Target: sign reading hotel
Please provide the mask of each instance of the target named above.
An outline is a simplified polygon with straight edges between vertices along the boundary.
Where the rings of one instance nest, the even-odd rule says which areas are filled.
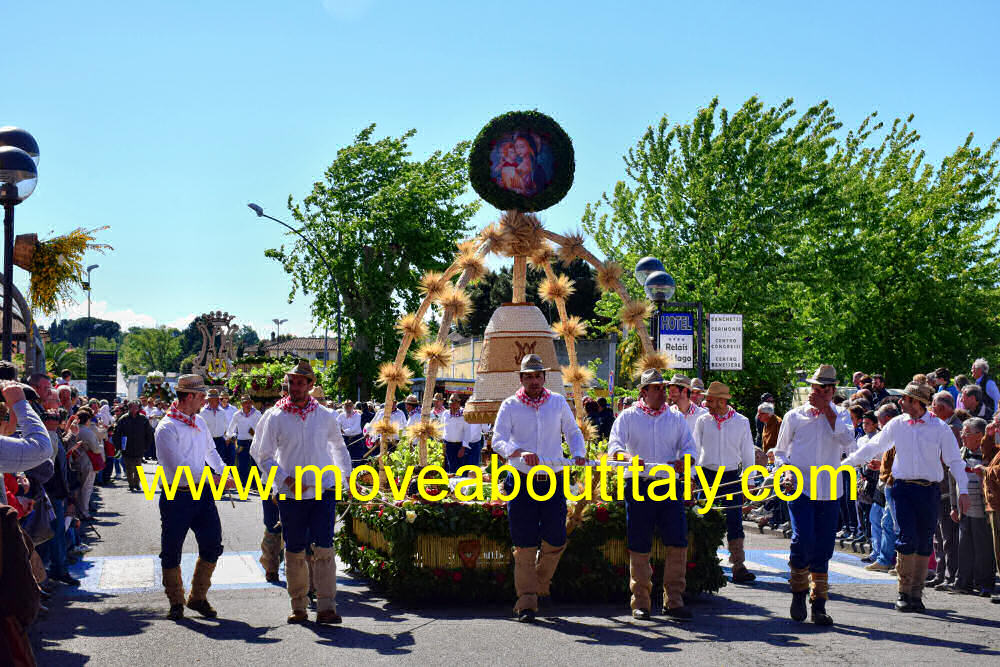
[[[659,351],[667,355],[669,369],[690,369],[694,367],[694,316],[690,313],[659,313]]]
[[[743,362],[743,323],[741,314],[709,314],[709,370],[742,370]]]

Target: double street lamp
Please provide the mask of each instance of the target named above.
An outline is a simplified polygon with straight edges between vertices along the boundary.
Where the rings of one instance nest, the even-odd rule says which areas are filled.
[[[341,326],[341,307],[340,300],[341,292],[334,273],[326,257],[302,231],[291,226],[279,219],[265,213],[262,207],[255,203],[249,203],[248,207],[259,217],[264,217],[280,224],[292,232],[298,235],[323,262],[329,274],[332,283],[337,293],[337,372],[338,379],[341,373],[342,349]],[[326,340],[326,335],[324,335],[324,368],[328,362],[328,352]]]
[[[32,194],[37,183],[39,153],[38,144],[28,132],[14,127],[2,127],[0,131],[0,202],[4,209],[4,251],[2,319],[2,359],[9,362],[12,357],[13,289],[14,207]],[[30,342],[30,326],[25,312],[25,328]]]
[[[672,276],[665,271],[665,267],[659,259],[647,256],[638,261],[633,272],[638,283],[642,286],[648,299],[656,305],[657,314],[651,323],[650,332],[653,339],[654,350],[659,348],[659,327],[660,315],[663,311],[664,304],[672,298],[676,290],[676,284]]]
[[[287,318],[283,319],[274,318],[272,321],[276,326],[276,341],[280,343],[280,325],[287,322],[288,320]]]

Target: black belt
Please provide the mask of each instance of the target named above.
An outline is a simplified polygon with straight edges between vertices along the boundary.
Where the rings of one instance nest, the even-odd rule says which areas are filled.
[[[928,480],[920,479],[897,479],[896,481],[913,484],[926,487],[934,485],[940,482],[932,482]]]

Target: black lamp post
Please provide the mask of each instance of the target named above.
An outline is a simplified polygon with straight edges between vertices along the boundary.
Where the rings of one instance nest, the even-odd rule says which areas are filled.
[[[634,272],[636,279],[643,287],[646,297],[656,305],[657,313],[655,318],[651,318],[650,333],[653,340],[654,349],[659,349],[659,325],[660,315],[663,311],[664,304],[672,298],[676,290],[676,285],[672,276],[665,272],[663,264],[658,258],[646,257],[637,262]]]
[[[32,194],[37,183],[37,165],[39,157],[38,144],[30,134],[22,129],[11,127],[2,127],[0,131],[0,202],[4,209],[4,274],[2,316],[2,359],[9,362],[12,358],[13,280],[14,207]],[[25,321],[26,332],[29,328],[29,322]]]
[[[302,231],[291,226],[281,220],[266,214],[261,206],[255,203],[251,203],[247,206],[256,213],[258,217],[265,217],[280,224],[292,232],[298,235],[316,254],[323,262],[328,271],[329,275],[337,293],[337,334],[338,338],[337,357],[337,376],[339,377],[341,373],[342,348],[341,327],[341,313],[340,296],[341,292],[337,281],[333,271],[326,257]],[[324,351],[324,367],[328,361],[328,352],[325,344]]]

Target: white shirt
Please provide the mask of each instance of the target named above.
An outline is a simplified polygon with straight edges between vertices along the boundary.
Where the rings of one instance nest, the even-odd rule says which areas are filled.
[[[157,459],[164,472],[169,483],[173,481],[175,472],[184,465],[190,469],[192,478],[197,486],[207,463],[218,475],[223,473],[225,465],[218,453],[209,433],[208,427],[201,415],[194,415],[195,428],[169,417],[161,419],[155,432],[155,438]],[[186,486],[186,479],[182,473],[180,485]]]
[[[755,463],[753,440],[748,419],[742,415],[734,411],[731,417],[722,422],[720,429],[714,416],[708,412],[700,416],[696,423],[693,435],[698,450],[697,465],[716,470],[722,467],[727,471],[735,471],[740,467],[747,468]]]
[[[667,464],[680,460],[686,455],[696,456],[695,442],[684,418],[679,411],[668,409],[656,417],[647,414],[636,404],[620,413],[614,423],[608,443],[609,459],[621,450],[632,456],[638,456],[651,465]],[[631,472],[626,468],[625,477],[631,477]],[[645,472],[640,476],[649,477]]]
[[[675,405],[670,405],[670,410],[684,417],[684,419],[693,435],[697,421],[703,414],[707,414],[708,412],[707,408],[702,407],[690,401],[688,411],[682,414],[679,408]]]
[[[780,426],[777,443],[773,450],[777,467],[789,465],[799,470],[803,478],[803,495],[814,500],[829,500],[840,497],[843,491],[840,481],[840,475],[836,475],[836,496],[831,496],[831,474],[819,472],[816,477],[816,487],[812,488],[810,477],[811,467],[830,466],[836,469],[841,465],[842,455],[853,451],[857,447],[853,436],[854,430],[848,412],[839,410],[831,404],[836,416],[833,428],[824,414],[813,415],[811,405],[807,404],[787,412]]]
[[[470,443],[476,443],[483,440],[483,436],[491,430],[492,426],[489,424],[482,424],[468,423],[468,439]]]
[[[244,441],[253,439],[253,434],[249,431],[252,429],[256,430],[256,426],[262,416],[261,412],[253,407],[248,415],[242,410],[238,410],[233,416],[230,421],[226,431],[225,437]]]
[[[0,472],[16,473],[25,471],[40,465],[52,457],[52,443],[41,419],[25,399],[10,406],[17,419],[17,425],[21,432],[21,437],[9,436],[0,436]]]
[[[437,408],[432,408],[431,417],[432,420],[437,420],[439,421],[443,419],[445,415],[449,413],[449,410],[447,406],[443,406],[439,411]]]
[[[350,416],[343,413],[339,414],[338,418],[342,431],[345,436],[358,436],[361,432],[361,413],[355,410],[354,410]]]
[[[231,404],[225,407],[222,407],[220,402],[220,407],[226,414],[226,421],[227,425],[230,423],[237,412],[241,411],[241,409]]]
[[[942,460],[947,464],[961,495],[967,492],[968,480],[965,470],[965,464],[951,428],[928,411],[921,418],[924,423],[910,423],[913,419],[907,414],[896,416],[884,426],[878,438],[874,438],[846,459],[844,463],[855,466],[864,464],[893,447],[897,448],[892,466],[892,478],[899,480],[924,480],[939,483],[943,478]]]
[[[469,435],[470,425],[465,421],[462,412],[454,415],[449,411],[439,418],[444,430],[443,437],[444,441],[449,442],[460,442],[464,448],[469,448]]]
[[[258,423],[250,450],[251,457],[257,462],[262,471],[262,476],[266,479],[273,467],[277,467],[275,485],[279,493],[290,492],[289,499],[294,498],[296,469],[315,465],[321,470],[329,466],[336,466],[340,473],[345,496],[347,495],[347,483],[352,467],[350,456],[347,450],[335,412],[321,405],[318,406],[303,419],[298,415],[273,407],[267,410]],[[315,498],[316,476],[314,472],[301,472],[303,488],[302,499]],[[336,480],[334,470],[326,470],[321,478],[324,491],[335,488]],[[292,487],[285,486],[285,479],[289,476],[293,478]]]
[[[163,418],[164,412],[158,408],[154,406],[148,406],[144,409],[147,417],[151,423],[155,426],[159,419]]]
[[[419,408],[410,413],[406,420],[406,426],[412,426],[421,422],[421,412]]]
[[[562,438],[564,434],[569,445],[572,458],[585,456],[585,445],[582,433],[566,400],[562,395],[551,393],[549,397],[537,410],[523,403],[514,396],[508,397],[500,406],[495,422],[493,449],[509,460],[512,453],[518,449],[535,454],[544,461],[551,461],[563,458]],[[519,457],[510,461],[510,465],[522,472],[528,472],[531,468]],[[550,468],[554,471],[562,470],[562,465],[551,463]]]
[[[205,405],[199,413],[206,423],[209,429],[210,437],[215,438],[224,437],[227,428],[229,424],[225,410],[220,406],[213,411],[209,405]]]
[[[407,419],[401,410],[395,409],[390,415],[390,422],[396,424],[399,430],[396,436],[389,440],[394,440],[403,434],[403,430],[407,427]],[[367,435],[372,432],[375,426],[382,421],[384,414],[384,408],[380,408],[376,413],[374,418],[364,428],[364,433]]]

